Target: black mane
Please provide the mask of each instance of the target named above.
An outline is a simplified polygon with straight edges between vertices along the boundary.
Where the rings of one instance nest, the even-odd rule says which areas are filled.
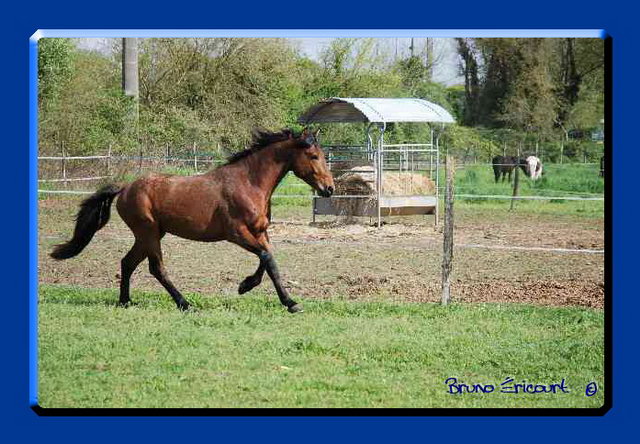
[[[293,131],[289,129],[284,129],[279,132],[272,132],[260,129],[253,131],[252,136],[253,139],[250,147],[246,149],[233,154],[227,158],[227,164],[231,164],[247,157],[269,145],[286,140],[299,137],[293,133]]]

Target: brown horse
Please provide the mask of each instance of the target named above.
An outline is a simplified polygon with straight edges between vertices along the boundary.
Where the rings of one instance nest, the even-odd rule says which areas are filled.
[[[255,273],[242,281],[238,290],[240,295],[258,286],[265,270],[273,282],[281,303],[292,313],[303,311],[301,305],[292,300],[283,286],[272,254],[267,229],[270,222],[270,202],[273,191],[289,170],[325,197],[330,197],[334,189],[334,182],[315,134],[305,129],[299,136],[287,129],[277,133],[257,132],[251,147],[232,156],[227,163],[203,175],[189,176],[150,175],[122,187],[114,185],[105,186],[81,203],[72,240],[55,247],[51,255],[55,259],[66,259],[76,256],[88,245],[95,233],[108,222],[112,202],[118,195],[117,211],[134,234],[135,244],[121,261],[120,305],[130,304],[130,278],[135,269],[147,257],[150,272],[171,295],[179,309],[186,310],[189,304],[169,279],[162,260],[161,240],[167,232],[190,240],[208,242],[229,241],[259,256],[259,265]]]

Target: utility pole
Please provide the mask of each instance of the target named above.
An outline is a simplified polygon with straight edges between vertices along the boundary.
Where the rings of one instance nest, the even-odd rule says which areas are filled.
[[[140,168],[142,168],[142,143],[140,143],[139,124],[139,85],[138,62],[138,38],[123,38],[122,43],[122,87],[125,95],[133,98],[134,102],[134,110],[131,117],[135,129],[136,139],[139,145],[140,163]]]
[[[125,95],[134,97],[137,102],[139,92],[138,69],[138,38],[123,38],[122,65],[122,85]]]

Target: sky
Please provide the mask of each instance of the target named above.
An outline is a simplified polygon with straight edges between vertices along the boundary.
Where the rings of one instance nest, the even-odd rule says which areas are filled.
[[[434,50],[436,61],[434,65],[433,74],[434,81],[450,86],[464,83],[459,71],[459,60],[454,39],[437,38],[433,39]],[[374,43],[379,50],[393,58],[401,58],[410,55],[411,38],[376,38]],[[321,53],[331,42],[334,38],[292,38],[293,43],[306,55],[313,60],[319,61]],[[76,39],[78,47],[84,49],[97,51],[106,54],[110,53],[114,45],[113,39],[103,38],[88,38],[84,39]],[[427,38],[414,38],[414,49],[418,53],[424,48]]]

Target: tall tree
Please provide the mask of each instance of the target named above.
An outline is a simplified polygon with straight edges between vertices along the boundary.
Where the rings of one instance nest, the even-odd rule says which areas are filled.
[[[458,50],[462,60],[461,68],[465,79],[465,103],[463,114],[463,124],[473,126],[479,121],[480,88],[480,84],[478,68],[478,55],[474,44],[473,39],[461,38],[457,38]]]
[[[543,137],[551,132],[555,122],[557,105],[553,81],[549,67],[552,62],[551,40],[547,39],[518,39],[515,47],[518,63],[512,73],[513,78],[506,88],[505,94],[502,100],[500,114],[498,118],[506,123],[508,127],[527,132],[534,132]]]
[[[575,127],[584,128],[596,126],[603,117],[604,95],[604,41],[600,39],[579,39],[567,38],[559,41],[556,50],[559,59],[557,72],[556,89],[558,107],[556,124],[562,129],[567,139],[569,130]]]

